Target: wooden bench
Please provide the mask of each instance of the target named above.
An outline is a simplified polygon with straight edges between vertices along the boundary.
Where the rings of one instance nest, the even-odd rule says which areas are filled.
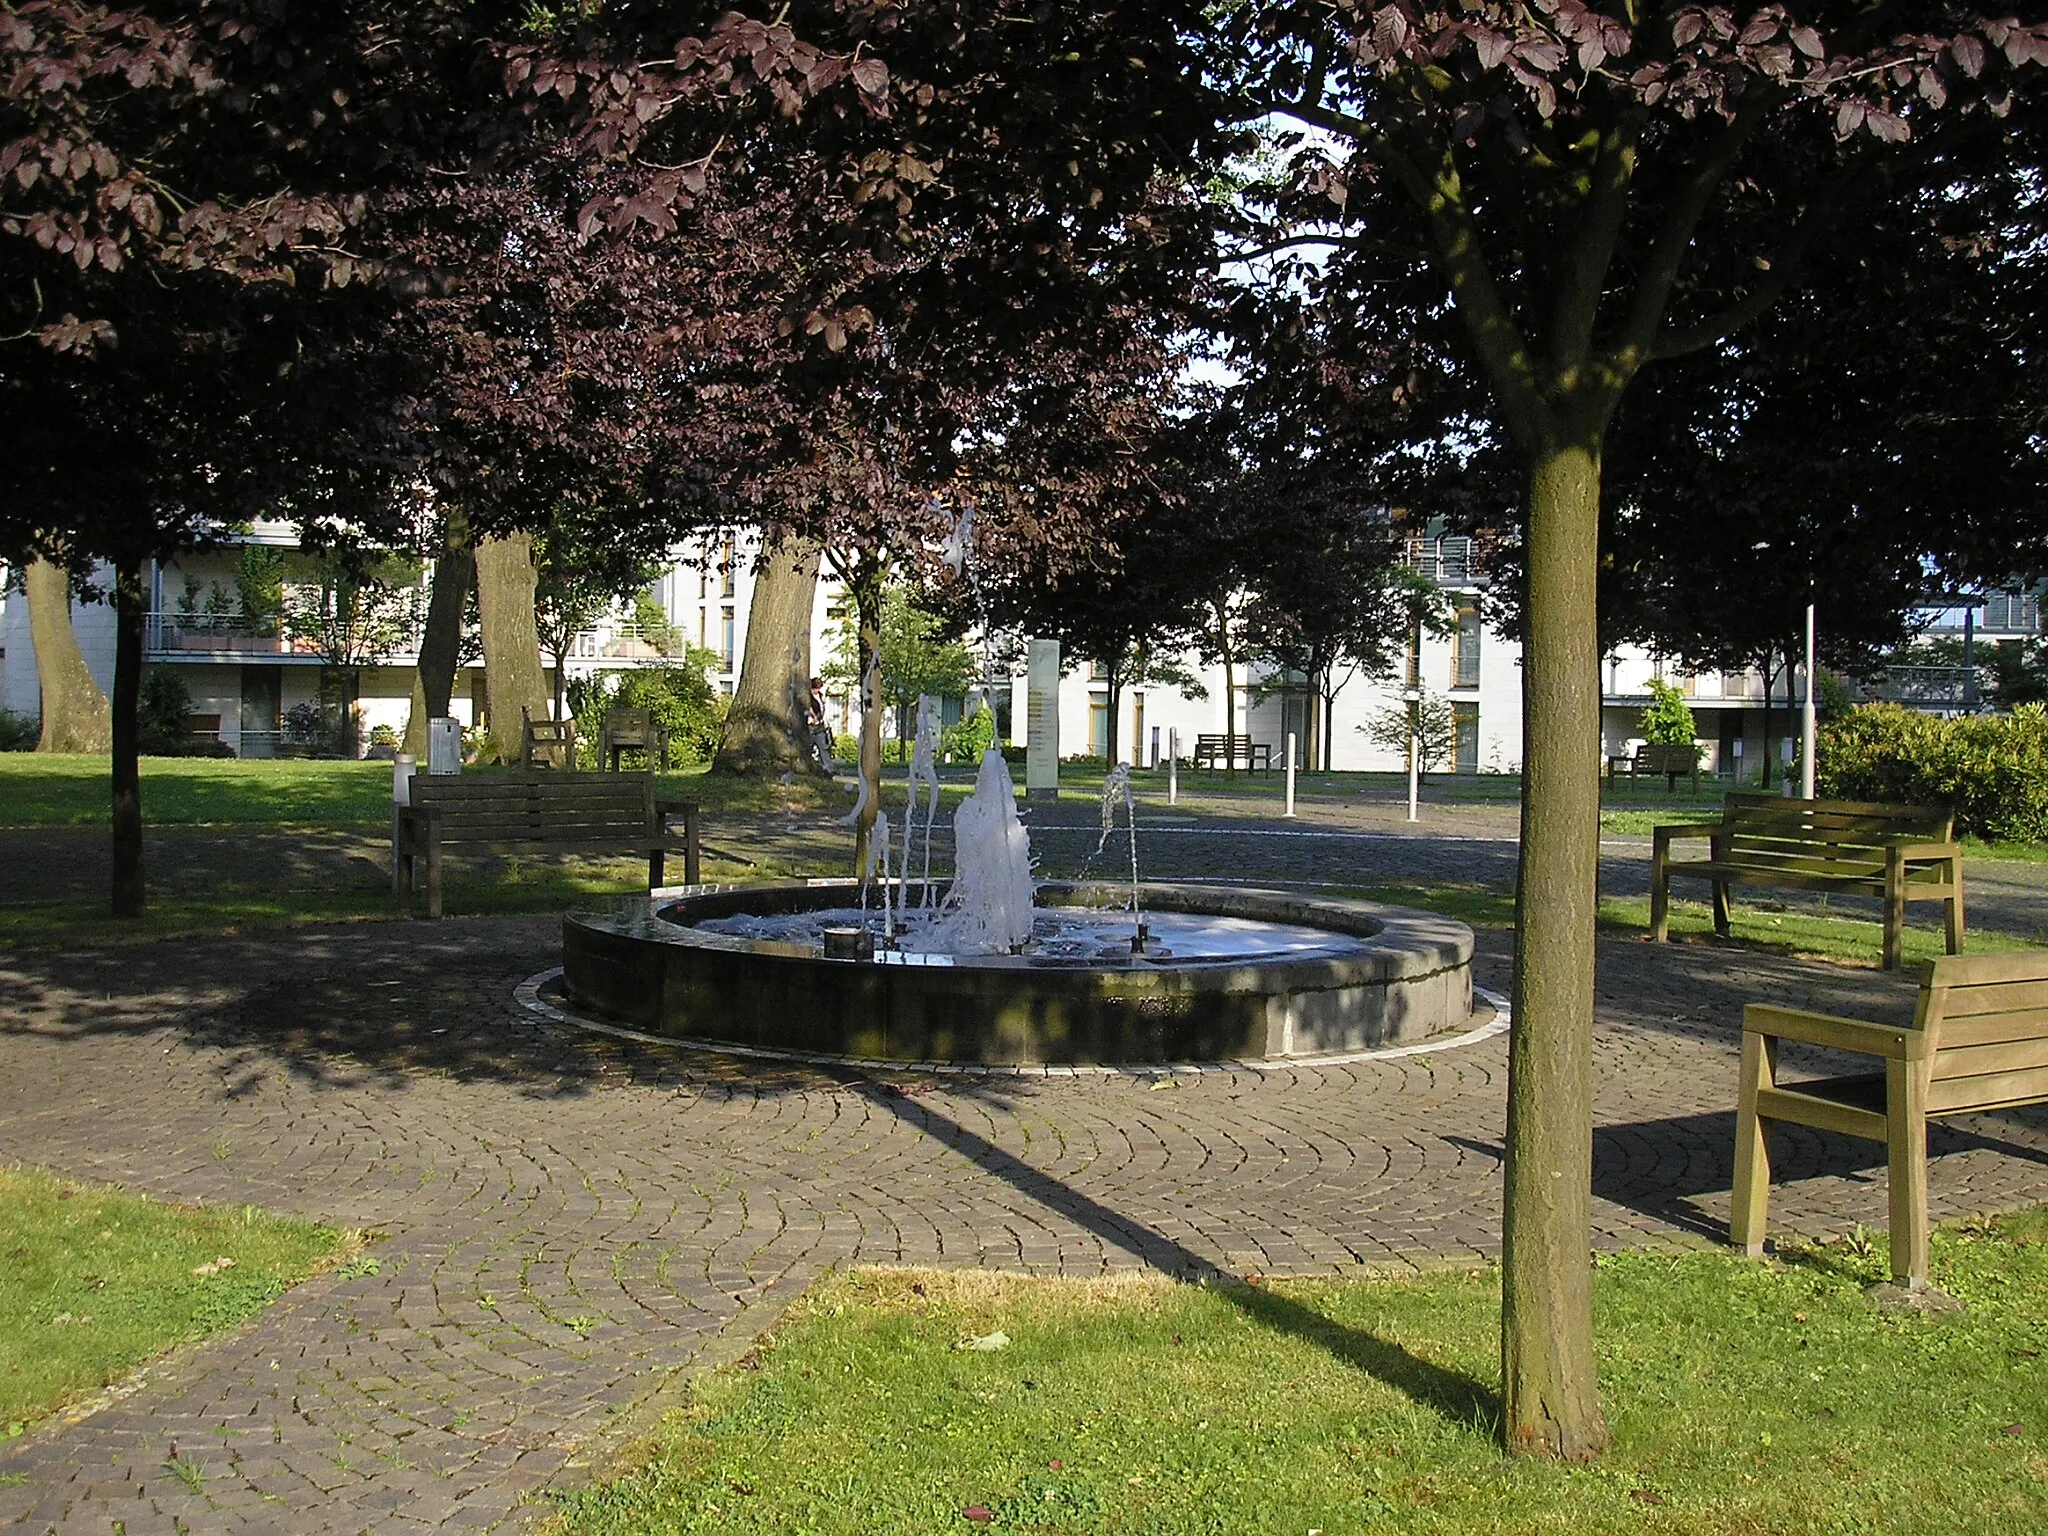
[[[1912,1025],[1901,1027],[1761,1005],[1745,1009],[1736,1138],[1731,1240],[1753,1256],[1762,1252],[1770,1184],[1766,1127],[1773,1122],[1795,1123],[1885,1143],[1888,1149],[1891,1269],[1895,1280],[1915,1289],[1927,1279],[1927,1122],[1931,1118],[1982,1112],[2048,1101],[2048,953],[1941,958],[1931,963]],[[1779,1046],[1788,1040],[1882,1060],[1881,1071],[1787,1082],[1778,1077]]]
[[[654,722],[651,710],[646,708],[620,708],[607,711],[600,731],[598,763],[599,770],[617,772],[620,768],[622,754],[629,751],[643,753],[651,770],[658,755],[662,770],[667,771],[669,764],[669,736],[667,730]]]
[[[1651,876],[1651,937],[1658,942],[1668,938],[1668,884],[1675,875],[1712,880],[1715,927],[1724,937],[1729,931],[1729,886],[1736,883],[1874,896],[1884,901],[1883,963],[1886,969],[1899,969],[1908,901],[1944,901],[1948,953],[1961,953],[1964,935],[1961,849],[1953,837],[1952,811],[1857,802],[1788,799],[1768,794],[1730,793],[1719,824],[1666,825],[1654,828]],[[1674,840],[1711,838],[1709,859],[1677,860],[1670,856]]]
[[[1675,792],[1677,778],[1689,775],[1693,792],[1697,794],[1699,787],[1699,748],[1695,745],[1672,745],[1640,744],[1629,754],[1609,756],[1607,779],[1611,786],[1620,774],[1627,773],[1632,789],[1638,776],[1666,776],[1668,792]]]
[[[400,906],[405,916],[412,916],[415,859],[425,859],[428,917],[441,917],[443,852],[452,846],[645,853],[650,889],[662,885],[667,853],[682,852],[686,883],[697,884],[700,878],[700,807],[694,802],[658,802],[653,774],[585,774],[555,771],[412,777],[409,804],[399,808],[396,852]],[[669,816],[681,814],[685,826],[680,836],[668,830]]]
[[[546,766],[567,770],[576,768],[575,728],[573,718],[534,720],[528,708],[522,705],[522,731],[521,768],[530,772],[539,760]]]
[[[1249,770],[1271,772],[1273,747],[1270,743],[1256,742],[1246,735],[1216,733],[1198,735],[1194,749],[1193,766],[1214,770],[1220,760],[1227,769],[1242,761]]]

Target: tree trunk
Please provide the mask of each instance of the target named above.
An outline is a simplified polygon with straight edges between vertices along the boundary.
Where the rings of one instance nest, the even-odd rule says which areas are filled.
[[[811,661],[811,625],[821,558],[820,545],[805,539],[776,540],[764,553],[753,588],[740,676],[723,725],[712,771],[759,778],[825,770],[812,751],[809,716]]]
[[[87,667],[72,626],[69,576],[62,568],[40,558],[29,563],[24,574],[29,619],[41,693],[41,729],[37,751],[59,753],[97,753],[110,750],[111,730],[108,701]]]
[[[1509,1448],[1576,1460],[1597,1455],[1609,1441],[1598,1402],[1591,1313],[1592,1023],[1600,804],[1597,760],[1600,696],[1596,589],[1600,452],[1598,435],[1584,443],[1545,446],[1531,470],[1527,517],[1528,603],[1524,669],[1525,753],[1505,1170],[1502,1341],[1503,1435]]]
[[[462,628],[469,593],[476,585],[476,562],[459,515],[451,515],[444,546],[437,558],[427,617],[420,646],[413,705],[401,750],[423,761],[427,755],[427,720],[448,717],[455,676],[460,663]]]
[[[870,787],[870,793],[855,825],[855,873],[864,871],[882,790],[881,724],[885,703],[880,662],[883,570],[879,561],[863,561],[849,587],[855,600],[861,669],[863,711],[860,728],[857,769],[860,780]]]
[[[1773,768],[1771,731],[1772,713],[1772,693],[1776,672],[1773,662],[1773,650],[1765,648],[1759,666],[1764,688],[1762,707],[1761,728],[1762,739],[1760,754],[1761,762],[1755,788],[1768,789]],[[1737,788],[1746,788],[1750,786],[1738,784]]]
[[[522,748],[522,708],[537,720],[549,718],[550,694],[541,663],[535,604],[536,575],[527,534],[480,541],[475,553],[479,610],[490,706],[484,759],[516,764]]]
[[[146,612],[140,561],[128,559],[117,567],[115,586],[116,628],[116,658],[111,717],[112,871],[111,911],[115,918],[141,917],[146,904],[141,793],[140,789],[138,704]]]
[[[1118,761],[1119,692],[1120,686],[1119,668],[1115,660],[1103,663],[1107,688],[1106,703],[1106,714],[1105,767],[1113,769]]]

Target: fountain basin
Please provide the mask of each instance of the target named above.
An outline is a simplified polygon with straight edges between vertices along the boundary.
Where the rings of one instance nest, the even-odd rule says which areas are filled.
[[[671,902],[658,897],[615,915],[572,915],[564,925],[564,988],[573,1005],[646,1031],[694,1041],[888,1060],[1000,1064],[1159,1064],[1179,1061],[1286,1060],[1411,1044],[1472,1025],[1472,930],[1458,922],[1418,910],[1280,891],[1159,883],[1142,886],[1145,911],[1221,919],[1240,936],[1233,954],[929,956],[885,953],[878,959],[827,959],[819,943],[743,937],[692,925],[744,913],[762,916],[841,910],[857,901],[852,881],[696,887]],[[1117,909],[1129,899],[1129,884],[1076,882],[1043,885],[1036,896],[1040,908]],[[1260,924],[1282,925],[1270,950],[1242,938]],[[1302,928],[1330,936],[1327,945],[1302,940]],[[915,906],[923,889],[910,881],[905,896]]]

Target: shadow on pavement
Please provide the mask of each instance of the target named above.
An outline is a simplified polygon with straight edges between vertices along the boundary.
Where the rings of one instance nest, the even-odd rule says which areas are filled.
[[[865,1095],[905,1123],[965,1156],[976,1166],[1111,1245],[1184,1282],[1205,1284],[1263,1326],[1312,1344],[1455,1423],[1492,1435],[1497,1433],[1501,1409],[1497,1393],[1472,1378],[1419,1357],[1397,1343],[1337,1321],[1264,1286],[1231,1275],[1192,1250],[1010,1154],[936,1108],[866,1084]]]

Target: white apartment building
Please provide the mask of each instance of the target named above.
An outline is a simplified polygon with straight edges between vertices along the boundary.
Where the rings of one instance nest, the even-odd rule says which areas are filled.
[[[194,726],[247,758],[273,755],[288,711],[319,696],[325,659],[305,642],[242,624],[236,585],[240,543],[152,566],[145,663],[178,668],[193,699]],[[1410,540],[1406,559],[1452,594],[1459,615],[1452,634],[1424,637],[1412,662],[1414,681],[1450,702],[1457,722],[1456,773],[1516,772],[1522,760],[1520,647],[1484,621],[1484,582],[1469,538],[1442,536]],[[1621,755],[1638,739],[1651,678],[1664,677],[1684,690],[1698,722],[1704,772],[1754,777],[1765,758],[1763,680],[1756,674],[1687,673],[1638,648],[1626,648],[1604,660],[1602,752]],[[1159,762],[1176,736],[1184,759],[1199,736],[1226,730],[1223,671],[1185,661],[1207,692],[1202,698],[1159,685],[1124,687],[1118,702],[1117,741],[1109,744],[1107,686],[1083,658],[1067,658],[1058,709],[1061,756],[1113,756],[1147,768]],[[713,686],[730,695],[743,663],[756,551],[743,541],[690,550],[653,586],[652,595],[680,638],[711,652]],[[1373,744],[1362,729],[1377,713],[1399,708],[1409,677],[1404,668],[1391,678],[1353,678],[1338,694],[1330,719],[1330,767],[1338,771],[1401,771],[1402,752]],[[398,604],[395,644],[357,674],[364,740],[378,725],[404,731],[425,608],[423,585]],[[1236,731],[1270,746],[1277,765],[1291,732],[1301,766],[1311,762],[1310,707],[1305,684],[1241,672],[1236,681]],[[39,712],[39,690],[24,597],[0,580],[0,707],[32,717]],[[667,659],[623,610],[574,637],[564,666],[570,677],[662,663]],[[2039,633],[2039,603],[2032,596],[1996,596],[1969,607],[1976,634],[1986,641]],[[111,610],[93,602],[74,605],[73,624],[88,664],[104,688],[111,685],[114,639]],[[990,678],[985,690],[1008,739],[1021,746],[1028,730],[1021,654],[1013,676]],[[836,644],[844,595],[829,577],[821,579],[813,610],[812,671],[822,671]],[[1779,679],[1770,724],[1780,761],[1796,731],[1801,679]],[[469,725],[486,690],[480,664],[459,672],[450,710]],[[258,526],[241,544],[283,551],[294,545],[288,526]],[[835,700],[833,726],[852,731],[849,704]],[[960,716],[964,701],[952,700],[944,711],[948,723]]]

